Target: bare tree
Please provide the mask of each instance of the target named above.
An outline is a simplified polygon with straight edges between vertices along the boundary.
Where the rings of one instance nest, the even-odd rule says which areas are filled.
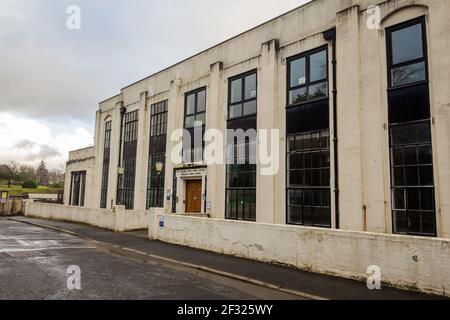
[[[11,182],[14,178],[15,176],[13,171],[8,165],[4,164],[0,165],[0,179],[3,179],[8,181],[8,188],[12,187],[11,186]]]

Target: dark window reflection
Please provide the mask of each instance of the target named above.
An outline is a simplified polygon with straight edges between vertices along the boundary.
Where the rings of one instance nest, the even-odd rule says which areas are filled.
[[[422,33],[422,24],[418,24],[393,32],[392,33],[392,64],[399,64],[404,62],[411,61],[416,59],[423,58],[424,54],[423,46]]]

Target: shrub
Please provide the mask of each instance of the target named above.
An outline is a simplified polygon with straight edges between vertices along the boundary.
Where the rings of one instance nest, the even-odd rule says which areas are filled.
[[[50,188],[58,189],[62,189],[64,188],[64,184],[65,183],[60,182],[56,183],[50,184]]]
[[[37,183],[33,180],[28,180],[24,182],[22,186],[23,188],[32,189],[37,189],[38,187]]]

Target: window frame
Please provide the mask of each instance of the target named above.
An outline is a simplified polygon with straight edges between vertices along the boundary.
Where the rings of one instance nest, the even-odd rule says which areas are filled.
[[[139,109],[127,112],[124,116],[123,135],[122,164],[124,172],[121,176],[120,186],[118,189],[118,199],[120,199],[120,204],[125,206],[127,210],[133,210],[135,205],[134,201],[136,186],[136,175],[137,153],[137,147],[139,136]]]
[[[202,144],[201,161],[205,160],[204,159],[204,155],[205,145],[204,136],[206,127],[207,103],[208,105],[207,96],[207,88],[208,87],[204,86],[185,93],[184,102],[183,128],[191,134],[191,145],[189,149],[190,155],[190,161],[185,162],[191,164],[195,163],[197,158],[195,153],[199,150],[195,148],[195,142],[193,133],[195,132],[196,128],[201,128],[202,132]],[[189,116],[194,116],[195,119],[200,114],[204,114],[204,121],[201,127],[196,127],[194,119],[194,127],[186,127],[186,118]],[[198,112],[198,94],[203,91],[205,92],[205,110]],[[188,101],[188,97],[195,94],[195,109],[194,113],[187,114]],[[185,152],[187,151],[184,147],[184,141],[183,146],[182,152],[183,156],[183,162],[185,158]]]
[[[102,176],[101,184],[100,201],[100,208],[105,209],[107,208],[107,198],[108,188],[109,176],[110,166],[111,148],[112,126],[112,120],[107,120],[104,126],[105,130],[104,130],[103,153]]]
[[[329,99],[330,95],[329,77],[330,73],[329,62],[330,62],[329,51],[329,46],[326,44],[321,46],[299,54],[286,58],[287,69],[286,78],[286,107],[292,107],[304,105],[313,102]],[[296,103],[290,104],[289,99],[290,92],[297,89],[306,88],[306,92],[309,96],[309,87],[313,86],[322,83],[327,83],[327,96],[314,99],[308,99],[304,101]],[[325,51],[326,55],[326,78],[321,80],[310,82],[311,73],[310,66],[310,57],[315,54],[323,51]],[[305,74],[306,80],[305,84],[291,87],[291,62],[304,58],[305,58]]]
[[[418,85],[421,84],[429,84],[429,71],[428,50],[428,46],[426,24],[426,19],[425,15],[399,24],[394,25],[385,29],[386,33],[387,65],[387,77],[388,91],[395,90]],[[409,27],[415,26],[416,25],[421,25],[422,29],[422,39],[423,57],[404,62],[393,64],[393,54],[392,35],[393,33]],[[422,80],[406,84],[396,86],[392,86],[392,70],[402,67],[416,64],[424,61],[425,65],[425,80]]]
[[[244,73],[228,78],[228,92],[227,115],[227,121],[231,121],[243,118],[245,118],[257,115],[258,109],[258,74],[257,69],[253,69]],[[253,98],[245,99],[245,78],[252,75],[255,75],[255,80],[256,96]],[[232,102],[232,83],[237,80],[241,80],[241,100],[237,102]],[[256,101],[256,111],[253,113],[244,115],[244,104],[252,101]],[[230,108],[236,105],[242,105],[241,114],[240,116],[230,117]]]
[[[390,182],[391,215],[392,219],[392,230],[393,234],[431,237],[437,236],[436,181],[434,174],[434,165],[433,146],[431,134],[432,127],[428,119],[390,125],[389,130],[389,160]],[[393,144],[391,130],[396,127],[403,125],[411,125],[427,123],[429,127],[429,139],[427,143],[423,141],[403,144]],[[408,223],[410,214],[413,212],[428,215],[432,215],[433,219],[434,233],[424,233],[411,231],[409,225],[407,225],[407,232],[402,232],[397,230],[395,215],[399,212],[404,212]],[[413,190],[421,191],[426,189],[431,190],[432,197],[431,202],[432,209],[416,209],[408,207],[408,191]],[[406,164],[404,150],[408,148],[419,148],[429,145],[431,150],[430,158],[430,163],[422,164],[418,161],[413,164]],[[415,168],[418,172],[418,181],[417,185],[411,185],[406,183],[407,175],[406,170],[409,168]],[[431,172],[432,184],[422,184],[420,172],[421,168],[431,168]],[[395,191],[403,189],[405,208],[401,209],[396,207]],[[393,149],[402,149],[402,158],[403,164],[394,164]],[[402,169],[404,182],[403,184],[396,184],[395,169]],[[415,157],[419,157],[418,152]],[[422,206],[422,198],[420,202]]]
[[[202,87],[185,93],[184,104],[183,128],[189,130],[195,128],[195,127],[196,126],[187,128],[186,125],[186,118],[189,116],[193,116],[197,117],[197,115],[205,113],[205,120],[202,126],[203,127],[207,126],[206,125],[206,121],[207,103],[207,88],[208,87],[204,86]],[[197,111],[198,105],[198,94],[203,91],[205,91],[205,110],[200,112]],[[195,93],[195,109],[194,113],[188,114],[187,115],[188,98],[189,96],[194,95]]]
[[[146,206],[147,210],[151,208],[159,208],[164,207],[164,189],[166,161],[166,145],[168,116],[168,99],[152,104],[150,108],[150,119],[149,152],[147,177],[146,200]],[[158,174],[154,165],[159,161],[163,163],[163,170]],[[156,150],[159,145],[155,146],[162,138],[163,140],[164,147],[160,149]],[[156,186],[152,185],[152,181],[156,178],[157,182]],[[158,109],[162,107],[162,111]]]
[[[71,182],[70,191],[69,204],[70,206],[79,207],[84,207],[85,205],[86,180],[87,176],[87,171],[85,170],[81,170],[83,171],[72,171],[71,174]],[[74,186],[77,186],[77,199],[75,199],[75,193],[74,195],[75,190]],[[76,184],[75,185],[75,180],[77,176],[79,180],[80,181]]]
[[[234,152],[232,164],[226,164],[225,169],[225,219],[228,220],[241,221],[256,222],[257,212],[257,204],[256,200],[257,196],[258,179],[257,174],[257,164],[251,164],[250,149],[250,145],[252,142],[246,138],[244,143],[245,153],[245,164],[239,164],[237,154]],[[253,179],[247,181],[251,184],[250,181],[254,182],[254,186],[249,186],[249,185],[237,187],[231,186],[229,185],[230,179],[235,175],[247,175],[247,179],[251,175],[253,175]],[[251,192],[254,193],[254,197],[255,203],[250,203],[242,201],[239,204],[237,200],[233,206],[228,201],[228,195],[235,193],[236,195],[236,199],[239,199],[242,194],[245,200],[246,194]],[[243,166],[248,170],[237,171],[236,168],[231,172],[229,168],[233,166]],[[234,214],[228,211],[228,207],[233,207],[235,211]],[[240,145],[233,141],[233,148],[236,148]],[[239,208],[242,209],[242,216],[238,215]],[[248,210],[248,217],[246,214],[246,207]]]
[[[429,70],[427,32],[426,16],[421,16],[416,18],[403,22],[385,29],[386,36],[387,78],[387,99],[389,150],[390,203],[392,230],[393,234],[429,237],[437,237],[437,231],[436,179],[434,169],[434,159],[433,152],[434,148],[432,136],[431,111],[431,104],[429,92]],[[422,39],[423,57],[395,64],[393,64],[393,52],[392,35],[393,33],[416,25],[421,25],[422,31]],[[426,86],[427,96],[426,104],[427,116],[424,114],[411,120],[406,118],[402,120],[396,118],[395,122],[390,117],[391,108],[395,108],[391,101],[392,94],[401,94],[406,95],[405,91],[417,90],[420,86]],[[425,78],[427,79],[396,86],[392,86],[392,69],[416,64],[422,62],[425,64]],[[407,130],[408,126],[420,125],[422,123],[427,123],[429,132],[427,141],[417,141],[405,143],[394,143],[393,138],[393,130],[404,126],[403,130]],[[431,148],[430,163],[422,165],[420,162],[418,150],[421,147],[429,147]],[[431,215],[434,229],[432,233],[424,233],[424,225],[423,215]],[[423,204],[422,191],[431,190],[431,204],[432,209],[422,207]],[[431,168],[431,183],[422,183],[421,168]],[[415,149],[416,163],[407,163],[405,153],[406,149]],[[418,192],[417,204],[420,208],[409,207],[409,192]],[[415,231],[412,225],[413,219],[410,219],[410,215],[419,215],[420,231]],[[417,183],[406,182],[412,178],[408,176],[408,169],[412,170],[416,170]],[[402,208],[397,207],[396,191],[400,191],[403,195],[402,201],[404,203]],[[395,162],[394,150],[401,150],[402,164],[396,164]],[[401,170],[401,182],[397,182],[396,170]],[[406,222],[397,219],[400,213],[404,215]],[[406,223],[406,226],[402,226],[398,223]],[[399,230],[406,227],[406,231]]]
[[[331,130],[329,129],[324,129],[286,134],[285,171],[285,220],[287,225],[309,227],[307,228],[313,227],[326,229],[330,229],[333,227],[332,214],[332,184],[331,186],[332,179],[331,146]],[[321,191],[328,190],[329,199],[328,197],[330,222],[330,225],[318,224],[314,224],[314,216],[311,212],[311,224],[305,224],[304,214],[304,210],[301,211],[302,221],[301,223],[291,222],[289,220],[289,208],[291,207],[289,201],[289,192],[290,190],[313,191],[311,190]],[[328,168],[322,167],[314,168],[292,169],[289,162],[291,154],[305,154],[315,152],[323,152],[328,151],[329,165],[328,170],[329,178],[329,182],[327,186],[316,186],[306,185],[294,187],[290,186],[289,179],[290,179],[289,175],[291,171],[308,170],[325,170]],[[327,147],[314,148],[309,150],[300,150],[290,151],[289,144],[290,138],[297,139],[298,136],[303,136],[310,135],[311,137],[315,134],[319,134],[319,140],[322,144],[322,133],[326,131],[327,133]],[[325,206],[308,206],[311,208],[318,208],[325,209]],[[309,207],[304,205],[303,204],[302,208]]]

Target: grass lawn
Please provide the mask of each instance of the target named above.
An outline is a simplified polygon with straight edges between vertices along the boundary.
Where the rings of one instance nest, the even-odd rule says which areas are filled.
[[[9,191],[9,195],[12,196],[21,196],[25,193],[37,193],[56,194],[58,191],[63,189],[51,188],[47,186],[40,186],[36,189],[31,189],[23,188],[20,186],[12,186],[9,189],[7,185],[0,185],[0,191]]]

